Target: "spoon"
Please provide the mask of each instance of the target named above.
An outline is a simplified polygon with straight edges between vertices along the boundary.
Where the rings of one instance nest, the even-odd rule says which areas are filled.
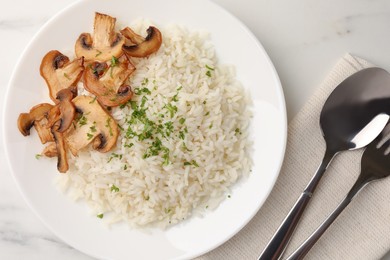
[[[373,181],[388,177],[390,174],[390,157],[388,153],[386,153],[390,146],[390,140],[387,139],[390,132],[390,124],[388,124],[379,137],[366,148],[362,156],[361,163],[361,172],[358,178],[346,196],[337,207],[326,219],[293,254],[288,257],[287,260],[302,260],[305,256],[326,230],[336,219],[340,214],[349,204],[359,191],[363,189],[368,184]]]
[[[366,68],[352,75],[339,84],[329,96],[324,105],[320,115],[320,125],[326,145],[326,149],[323,159],[316,172],[294,205],[277,230],[261,254],[258,260],[275,260],[280,258],[284,251],[312,195],[320,180],[333,158],[341,151],[352,150],[364,147],[373,141],[380,133],[385,126],[389,118],[390,110],[390,74],[385,70],[378,68]]]

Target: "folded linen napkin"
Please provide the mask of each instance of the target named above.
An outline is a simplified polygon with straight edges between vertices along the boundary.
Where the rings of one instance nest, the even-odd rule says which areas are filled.
[[[334,88],[347,77],[355,72],[367,67],[373,67],[366,61],[348,54],[339,61],[319,88],[293,120],[289,123],[287,145],[284,162],[279,176],[274,188],[266,202],[249,224],[235,236],[223,245],[198,259],[241,259],[245,260],[256,259],[291,208],[315,172],[322,159],[325,148],[325,143],[322,137],[319,125],[319,118],[322,107],[325,101]],[[369,185],[360,192],[322,237],[307,255],[305,259],[346,259],[380,259],[390,248],[390,177]],[[285,253],[283,259],[290,255],[318,226],[333,210],[344,197],[355,181],[360,172],[360,162],[362,149],[358,150],[343,152],[336,156],[322,179],[307,208]]]

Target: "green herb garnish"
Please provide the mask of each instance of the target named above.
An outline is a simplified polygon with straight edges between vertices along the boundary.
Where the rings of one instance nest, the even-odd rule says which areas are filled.
[[[178,106],[174,106],[170,103],[169,103],[164,106],[164,107],[169,111],[171,119],[172,117],[173,119],[174,114],[176,113],[178,108],[176,107]]]
[[[194,160],[193,160],[190,162],[186,161],[182,164],[185,166],[194,165],[192,166],[199,167],[198,163]]]
[[[144,107],[147,100],[148,100],[146,96],[143,96],[141,100],[141,105],[139,106]]]
[[[151,94],[151,92],[148,88],[144,87],[145,88],[135,88],[134,93],[137,95],[141,95],[143,93],[147,94]]]
[[[98,214],[97,217],[101,219],[105,216],[104,215],[102,212],[102,214]]]
[[[185,136],[183,131],[179,131],[179,138],[183,140],[185,139]]]
[[[96,122],[94,121],[92,126],[90,128],[91,132],[93,133],[97,131],[96,128]]]
[[[107,162],[107,163],[112,162],[110,161],[114,158],[119,158],[117,159],[121,160],[123,156],[122,154],[112,153],[111,156],[110,156],[108,161]]]
[[[169,163],[169,149],[165,147],[163,147],[163,153],[162,157],[164,160],[162,165],[165,166],[167,166]]]
[[[149,79],[148,78],[144,78],[141,84],[142,85],[147,85],[149,81]]]
[[[119,192],[119,188],[117,186],[113,185],[112,185],[110,190],[112,191],[110,192]]]
[[[118,66],[119,62],[119,60],[114,56],[113,55],[111,59],[110,70],[110,77],[113,78],[113,68],[117,66]]]
[[[102,52],[98,50],[97,49],[97,54],[94,56],[97,57],[102,54]]]
[[[173,122],[171,121],[169,121],[164,124],[166,130],[165,132],[168,137],[170,136],[173,131]]]
[[[109,128],[109,132],[110,136],[113,136],[112,128],[110,124],[111,118],[109,118],[111,117],[107,118],[105,127]]]
[[[71,80],[71,79],[67,73],[62,74],[65,75],[63,76],[69,80]]]
[[[93,99],[94,100],[92,100],[88,103],[91,104],[95,102],[96,100],[96,95]]]
[[[87,119],[83,113],[77,120],[78,124],[81,126],[86,125],[87,123]]]
[[[215,69],[211,67],[206,64],[205,67],[209,70],[214,71]]]

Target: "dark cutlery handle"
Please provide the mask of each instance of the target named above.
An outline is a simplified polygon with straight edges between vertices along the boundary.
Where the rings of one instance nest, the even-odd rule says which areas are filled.
[[[366,186],[372,179],[370,178],[365,178],[365,175],[361,175],[353,186],[350,190],[347,195],[340,203],[337,207],[323,222],[302,244],[302,245],[297,248],[286,260],[302,260],[314,245],[341,213],[349,204],[358,192]]]
[[[333,213],[325,220],[309,238],[297,249],[286,259],[289,260],[300,260],[304,258],[309,251],[314,245],[322,235],[334,221],[345,208],[351,201],[351,199],[345,198],[339,205]]]
[[[320,180],[327,168],[336,153],[331,152],[327,150],[322,161],[315,174],[288,214],[271,239],[268,244],[260,255],[259,260],[275,260],[279,259],[282,255],[286,247],[289,242],[294,231],[312,195]]]

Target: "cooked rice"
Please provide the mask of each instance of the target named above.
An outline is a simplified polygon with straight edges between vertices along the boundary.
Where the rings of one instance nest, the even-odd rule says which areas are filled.
[[[103,154],[90,149],[80,152],[78,157],[69,159],[70,169],[68,173],[59,176],[59,185],[75,200],[82,199],[90,205],[94,215],[105,214],[103,219],[109,222],[126,221],[134,226],[158,225],[164,227],[188,218],[195,213],[214,209],[227,196],[232,185],[241,177],[249,174],[251,165],[249,154],[248,127],[250,121],[249,98],[242,87],[235,78],[234,67],[218,65],[214,48],[208,40],[208,35],[200,32],[193,32],[179,26],[170,26],[162,30],[163,43],[159,51],[148,58],[133,60],[137,69],[130,79],[132,89],[138,93],[133,100],[138,109],[145,108],[146,117],[157,125],[162,125],[162,133],[153,132],[153,137],[140,141],[138,137],[128,134],[129,121],[134,110],[129,106],[112,109],[112,115],[123,129],[117,143],[117,150]],[[141,133],[145,124],[135,120],[130,127],[133,132]],[[156,155],[150,155],[153,144],[158,138],[161,142],[160,147],[165,147]],[[142,35],[148,25],[141,21],[132,27]]]

